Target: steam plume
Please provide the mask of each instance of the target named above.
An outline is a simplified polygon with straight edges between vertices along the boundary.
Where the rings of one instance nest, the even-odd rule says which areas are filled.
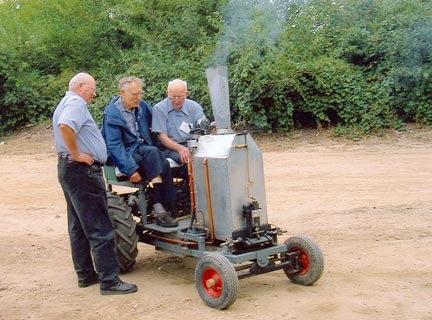
[[[220,37],[217,43],[215,52],[210,61],[210,65],[226,65],[230,52],[246,46],[253,46],[257,48],[274,44],[280,34],[284,30],[285,14],[286,11],[281,4],[284,1],[266,0],[232,0],[228,2],[223,11],[224,19],[225,23],[223,33]]]

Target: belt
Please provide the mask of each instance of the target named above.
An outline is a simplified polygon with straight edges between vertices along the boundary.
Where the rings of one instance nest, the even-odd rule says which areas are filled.
[[[65,159],[69,161],[75,161],[73,157],[72,158],[71,154],[58,154],[59,158],[61,159]],[[100,167],[104,166],[104,164],[96,160],[94,160],[92,165],[98,166]]]

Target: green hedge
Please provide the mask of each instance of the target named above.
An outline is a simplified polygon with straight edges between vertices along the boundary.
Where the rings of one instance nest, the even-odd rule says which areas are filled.
[[[200,102],[211,118],[211,109],[205,70],[210,65],[224,63],[228,65],[232,121],[236,127],[247,127],[272,132],[284,132],[303,126],[336,127],[339,134],[370,134],[385,128],[400,128],[405,121],[432,124],[432,53],[432,5],[430,1],[406,0],[325,0],[297,1],[227,0],[211,1],[189,0],[139,0],[125,1],[63,0],[20,0],[0,3],[0,134],[5,134],[25,125],[49,118],[65,90],[70,77],[81,70],[91,73],[98,81],[98,95],[91,110],[98,121],[111,96],[117,95],[117,82],[123,76],[132,75],[144,78],[145,99],[152,104],[164,98],[167,82],[177,76],[188,81],[192,98]]]

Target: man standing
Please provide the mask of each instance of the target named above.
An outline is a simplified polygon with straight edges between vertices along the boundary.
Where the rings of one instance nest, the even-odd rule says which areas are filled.
[[[108,212],[105,184],[102,172],[102,167],[107,158],[106,147],[102,136],[94,120],[90,114],[87,106],[96,96],[96,83],[93,77],[85,73],[79,73],[72,78],[69,83],[69,89],[56,108],[53,117],[53,124],[55,145],[58,156],[58,178],[65,196],[67,207],[68,225],[73,263],[77,274],[79,287],[86,287],[100,282],[100,291],[101,295],[126,294],[136,292],[138,286],[121,281],[118,276],[119,272],[119,266],[114,247],[114,230]]]
[[[152,108],[142,98],[142,82],[139,78],[127,77],[119,81],[120,96],[113,98],[105,110],[102,125],[102,133],[107,145],[109,156],[122,173],[128,176],[130,182],[135,183],[145,182],[145,178],[151,181],[154,192],[153,213],[156,223],[164,227],[176,227],[178,223],[165,208],[169,206],[174,208],[173,202],[177,199],[177,195],[169,163],[162,153],[153,143],[151,136]]]
[[[193,135],[190,133],[192,129],[196,128],[199,121],[205,118],[202,106],[196,102],[187,98],[189,94],[186,81],[180,79],[176,79],[169,82],[167,90],[168,97],[155,105],[153,111],[152,131],[159,134],[160,140],[163,146],[165,157],[170,158],[179,163],[186,163],[192,158],[186,140],[193,139]]]

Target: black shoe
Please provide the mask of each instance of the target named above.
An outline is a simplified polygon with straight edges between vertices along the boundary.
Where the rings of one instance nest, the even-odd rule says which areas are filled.
[[[179,210],[178,212],[177,206],[175,202],[173,202],[169,207],[170,216],[175,219],[176,218],[180,217]]]
[[[100,292],[101,295],[117,295],[133,293],[137,291],[138,290],[136,285],[134,284],[127,283],[122,281],[119,281],[115,286],[105,288],[101,287]]]
[[[163,227],[176,227],[178,226],[178,222],[167,213],[165,214],[163,214],[155,216],[155,223]]]
[[[78,279],[78,287],[83,288],[91,286],[91,285],[99,283],[98,277],[96,273],[91,276],[87,278],[83,279]]]

